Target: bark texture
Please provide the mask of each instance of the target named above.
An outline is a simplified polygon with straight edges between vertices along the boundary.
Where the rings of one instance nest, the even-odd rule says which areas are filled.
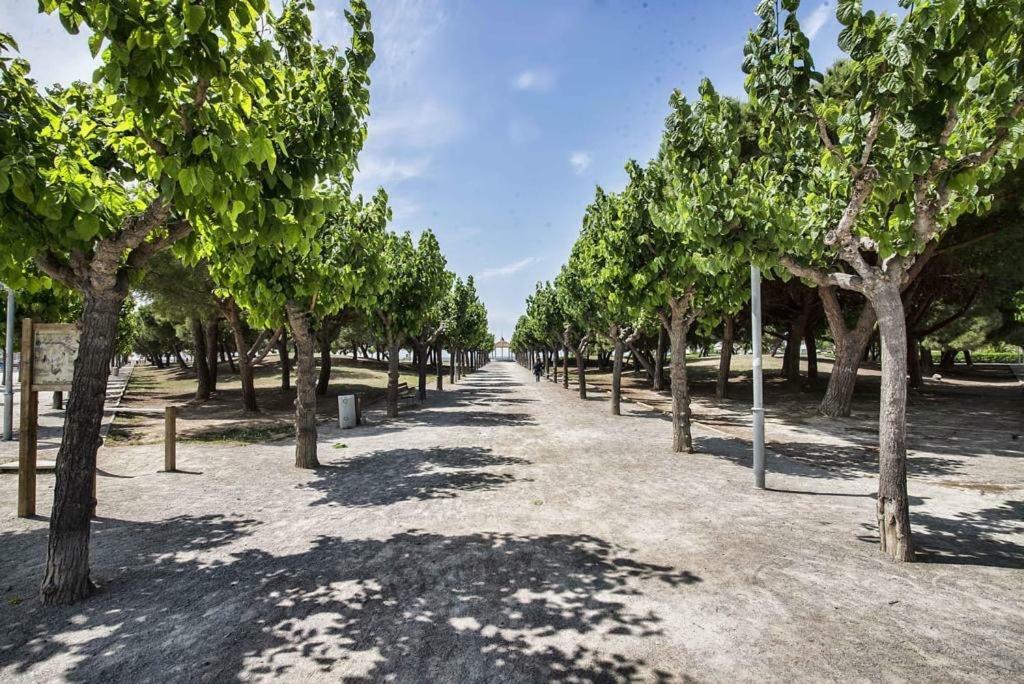
[[[291,358],[289,348],[288,336],[286,331],[282,331],[282,333],[278,340],[278,352],[281,364],[281,389],[288,392],[291,388]]]
[[[93,494],[93,475],[96,465],[96,454],[100,444],[100,426],[103,414],[109,368],[116,342],[118,318],[127,289],[113,286],[86,290],[81,323],[80,345],[75,365],[62,439],[56,462],[56,476],[45,571],[41,589],[42,602],[46,605],[70,604],[85,598],[96,588],[90,578],[89,558],[90,518],[95,505]]]
[[[616,416],[621,415],[621,378],[623,366],[623,358],[625,346],[618,331],[616,330],[614,346],[614,355],[612,375],[611,397],[610,408],[611,414]]]
[[[203,325],[201,319],[197,316],[193,316],[188,319],[193,340],[194,354],[194,365],[197,381],[197,386],[195,396],[196,400],[205,401],[209,399],[211,394],[211,381]]]
[[[907,337],[903,306],[898,286],[884,282],[869,292],[869,297],[878,317],[881,345],[881,398],[879,420],[879,485],[876,503],[881,550],[896,560],[913,561],[914,555],[910,524],[906,472]]]
[[[721,344],[720,362],[716,384],[716,398],[721,399],[727,398],[728,393],[728,382],[731,366],[732,349],[734,340],[734,320],[732,316],[725,316],[723,319],[723,338]]]
[[[246,342],[240,313],[237,304],[231,299],[227,299],[224,306],[225,314],[232,332],[235,347],[237,354],[237,362],[242,388],[242,399],[243,407],[246,412],[257,412],[258,408],[254,383],[253,369],[248,353],[248,346]]]
[[[217,387],[218,373],[218,361],[217,354],[218,350],[219,326],[219,322],[217,318],[212,317],[205,322],[204,329],[204,333],[206,345],[207,363],[209,369],[210,389],[211,393],[216,391]]]
[[[398,416],[398,389],[400,373],[399,360],[400,346],[396,338],[389,342],[388,369],[387,408],[387,416],[393,418]]]
[[[295,462],[296,467],[308,469],[318,467],[317,441],[315,347],[310,315],[304,307],[294,302],[288,302],[286,307],[290,326],[297,351],[296,371],[295,428],[296,433]]]
[[[866,302],[861,310],[856,323],[852,330],[846,327],[834,288],[830,287],[820,287],[819,292],[836,349],[834,361],[827,388],[818,410],[820,414],[830,417],[846,417],[850,415],[858,370],[872,337],[876,322],[876,314],[870,303]]]
[[[670,319],[667,323],[671,350],[670,369],[672,404],[673,448],[675,452],[693,453],[693,448],[690,421],[690,403],[688,389],[686,362],[687,335],[692,319],[688,311],[688,300],[672,302]]]

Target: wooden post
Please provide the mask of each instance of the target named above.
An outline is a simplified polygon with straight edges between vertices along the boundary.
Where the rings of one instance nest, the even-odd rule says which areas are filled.
[[[164,448],[165,472],[174,472],[176,469],[176,406],[167,406],[165,409],[165,439]]]
[[[20,408],[19,464],[18,517],[33,517],[36,512],[37,427],[38,413],[38,394],[32,390],[32,369],[33,323],[31,318],[23,318],[20,377],[21,385]]]

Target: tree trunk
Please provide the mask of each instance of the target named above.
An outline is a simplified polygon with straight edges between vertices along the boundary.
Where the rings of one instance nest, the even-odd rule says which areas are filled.
[[[205,401],[210,398],[211,386],[207,351],[202,322],[198,316],[190,316],[189,323],[193,339],[194,357],[194,364],[197,381],[195,399],[199,401]]]
[[[436,389],[439,391],[443,391],[443,372],[442,345],[439,341],[435,347],[436,378]]]
[[[682,304],[677,304],[672,307],[669,332],[671,350],[670,371],[672,403],[673,451],[692,453],[693,449],[690,422],[690,411],[686,365],[687,331],[689,326]]]
[[[552,352],[553,356],[553,362],[552,366],[553,372],[553,381],[557,384],[559,380],[558,374],[559,370],[558,365],[559,367],[559,352],[558,347],[555,347]]]
[[[291,363],[290,352],[288,342],[288,336],[286,331],[283,331],[278,340],[278,349],[281,365],[281,387],[282,391],[289,391],[291,387]]]
[[[233,300],[228,300],[225,313],[232,332],[237,356],[238,367],[242,388],[243,409],[247,412],[254,412],[258,411],[254,382],[253,369],[248,356],[248,346],[245,341],[241,318],[237,306]],[[295,333],[293,328],[293,338]]]
[[[427,397],[427,377],[428,369],[427,348],[427,344],[417,343],[416,348],[418,367],[418,394],[420,401],[425,401]]]
[[[876,502],[881,550],[896,560],[912,561],[914,556],[910,525],[906,470],[907,336],[904,310],[899,287],[884,282],[871,291],[871,303],[877,313],[881,343],[881,397],[879,417],[879,488]]]
[[[968,366],[973,366],[973,361],[972,356],[970,350],[965,349],[963,351],[965,363]]]
[[[586,370],[587,356],[586,352],[589,341],[584,338],[577,347],[576,354],[577,373],[579,397],[584,400],[587,399],[586,380]]]
[[[816,340],[813,326],[808,326],[805,333],[804,342],[807,352],[807,376],[809,383],[813,384],[818,378]]]
[[[621,415],[621,378],[623,367],[623,358],[625,345],[621,339],[621,334],[619,330],[615,330],[614,355],[612,374],[611,396],[610,409],[612,415]]]
[[[51,405],[53,409],[58,410],[63,410],[64,399],[63,395],[63,391],[53,391],[51,399],[52,399]]]
[[[801,312],[790,324],[786,341],[783,369],[784,376],[790,385],[799,385],[800,379],[800,350],[807,322],[806,316]]]
[[[876,322],[876,314],[869,301],[864,304],[855,327],[851,330],[847,329],[833,289],[821,287],[819,291],[836,349],[834,361],[826,392],[818,408],[820,414],[830,417],[846,417],[850,415],[858,371],[871,340]]]
[[[450,375],[449,380],[450,384],[454,384],[456,381],[456,361],[457,351],[453,349],[449,349],[449,363],[450,367],[449,369]]]
[[[317,336],[320,353],[320,367],[316,387],[316,394],[319,396],[326,396],[329,387],[332,368],[331,345],[335,336],[333,327],[328,321],[322,323]]]
[[[85,598],[96,589],[90,578],[89,559],[90,519],[94,508],[93,481],[110,364],[116,343],[118,319],[126,293],[113,288],[85,290],[78,355],[76,359],[61,444],[57,457],[55,489],[49,527],[46,566],[41,589],[42,602],[46,605],[69,604]]]
[[[180,370],[186,371],[190,369],[182,354],[180,347],[174,345],[173,352],[175,358]]]
[[[941,370],[948,371],[954,368],[956,358],[958,354],[958,350],[952,349],[947,349],[942,352],[940,359],[939,367]]]
[[[218,318],[214,317],[207,320],[205,324],[205,337],[207,360],[207,364],[209,368],[209,388],[211,393],[217,390],[218,370],[218,361],[217,357],[218,347],[218,336],[219,323]]]
[[[908,330],[907,335],[907,361],[908,371],[910,378],[909,382],[911,388],[920,389],[923,385],[923,372],[919,354],[919,343],[915,335]]]
[[[721,399],[726,398],[728,393],[728,382],[731,366],[732,349],[734,338],[734,321],[733,316],[727,316],[723,318],[723,338],[721,344],[720,362],[716,384],[716,398]]]
[[[295,465],[299,468],[311,469],[319,466],[317,451],[316,384],[315,353],[315,345],[308,308],[290,301],[286,305],[290,328],[297,349],[296,372],[295,427],[296,434]]]
[[[399,359],[399,343],[397,338],[389,342],[388,375],[387,400],[387,416],[393,418],[398,417],[398,387],[400,374]]]
[[[563,389],[569,389],[569,348],[567,345],[563,345],[562,363],[563,367]]]
[[[664,388],[664,369],[666,353],[666,338],[667,334],[663,325],[658,325],[658,335],[653,383],[653,389],[661,392]]]

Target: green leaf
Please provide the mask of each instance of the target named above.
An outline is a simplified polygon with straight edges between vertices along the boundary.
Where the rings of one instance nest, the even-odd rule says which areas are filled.
[[[186,29],[191,33],[197,33],[204,23],[206,16],[206,11],[204,7],[187,2],[184,6],[184,17]]]

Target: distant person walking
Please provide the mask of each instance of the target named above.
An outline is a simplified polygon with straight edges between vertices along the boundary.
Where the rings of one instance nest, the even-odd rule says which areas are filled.
[[[533,367],[533,373],[535,377],[535,382],[539,382],[543,371],[543,366],[542,362],[538,360]]]

